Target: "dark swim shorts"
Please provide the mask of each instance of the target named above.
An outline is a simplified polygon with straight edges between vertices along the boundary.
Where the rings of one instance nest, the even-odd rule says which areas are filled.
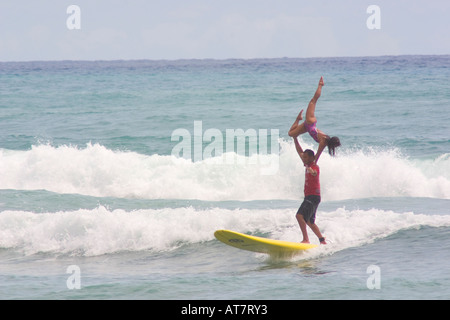
[[[316,213],[318,207],[321,200],[321,197],[316,195],[307,195],[309,196],[305,196],[304,200],[297,212],[297,214],[301,214],[306,222],[309,222],[313,224],[315,223]]]

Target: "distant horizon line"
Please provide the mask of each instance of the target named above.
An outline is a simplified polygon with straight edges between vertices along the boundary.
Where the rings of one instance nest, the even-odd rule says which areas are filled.
[[[1,60],[0,63],[25,63],[60,62],[113,62],[136,61],[172,62],[195,61],[235,61],[239,60],[244,61],[271,60],[300,60],[323,59],[335,59],[358,58],[371,58],[394,57],[411,57],[442,56],[440,57],[450,56],[450,52],[449,54],[400,54],[396,55],[392,54],[380,55],[343,56],[337,56],[297,57],[277,57],[265,58],[261,57],[257,58],[188,58],[166,59],[139,58],[121,59],[83,59],[75,60],[77,59],[39,60],[41,59],[33,60],[7,60],[5,61]]]

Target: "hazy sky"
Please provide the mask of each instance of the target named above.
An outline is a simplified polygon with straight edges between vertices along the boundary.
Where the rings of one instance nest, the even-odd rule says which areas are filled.
[[[394,55],[409,54],[450,54],[450,0],[444,0],[274,0],[46,0],[0,0],[0,61],[57,60],[168,59],[213,58],[217,59],[238,58],[311,57]],[[369,5],[377,5],[380,9],[380,29],[368,29],[367,22],[373,13],[366,13]],[[81,28],[70,30],[67,25],[67,19],[73,15],[66,10],[71,5],[77,5],[80,9],[79,19]]]

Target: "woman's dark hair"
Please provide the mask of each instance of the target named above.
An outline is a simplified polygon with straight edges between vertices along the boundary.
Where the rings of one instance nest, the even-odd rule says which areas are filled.
[[[340,140],[338,137],[334,136],[334,137],[329,138],[327,142],[328,150],[328,151],[331,156],[335,156],[335,148],[341,146]]]

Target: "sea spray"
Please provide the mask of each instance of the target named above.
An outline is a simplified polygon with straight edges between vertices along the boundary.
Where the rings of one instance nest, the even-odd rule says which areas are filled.
[[[196,162],[186,159],[160,155],[145,155],[129,151],[111,150],[99,144],[88,144],[83,148],[75,146],[65,146],[37,145],[26,151],[0,150],[0,189],[35,190],[46,190],[59,193],[69,193],[101,197],[135,198],[146,199],[192,199],[212,201],[238,200],[243,201],[281,199],[296,200],[303,198],[304,168],[291,141],[280,140],[280,155],[252,155],[252,157],[279,157],[279,171],[273,175],[262,175],[256,160],[249,164],[244,161],[231,165],[218,161],[215,157]],[[444,169],[450,166],[450,157],[442,156],[434,160],[411,160],[402,155],[398,150],[392,148],[380,150],[341,150],[337,157],[331,157],[325,153],[320,158],[322,194],[323,201],[377,197],[425,197],[450,199],[450,172]],[[263,165],[271,160],[258,161]],[[305,143],[306,147],[315,148]]]

